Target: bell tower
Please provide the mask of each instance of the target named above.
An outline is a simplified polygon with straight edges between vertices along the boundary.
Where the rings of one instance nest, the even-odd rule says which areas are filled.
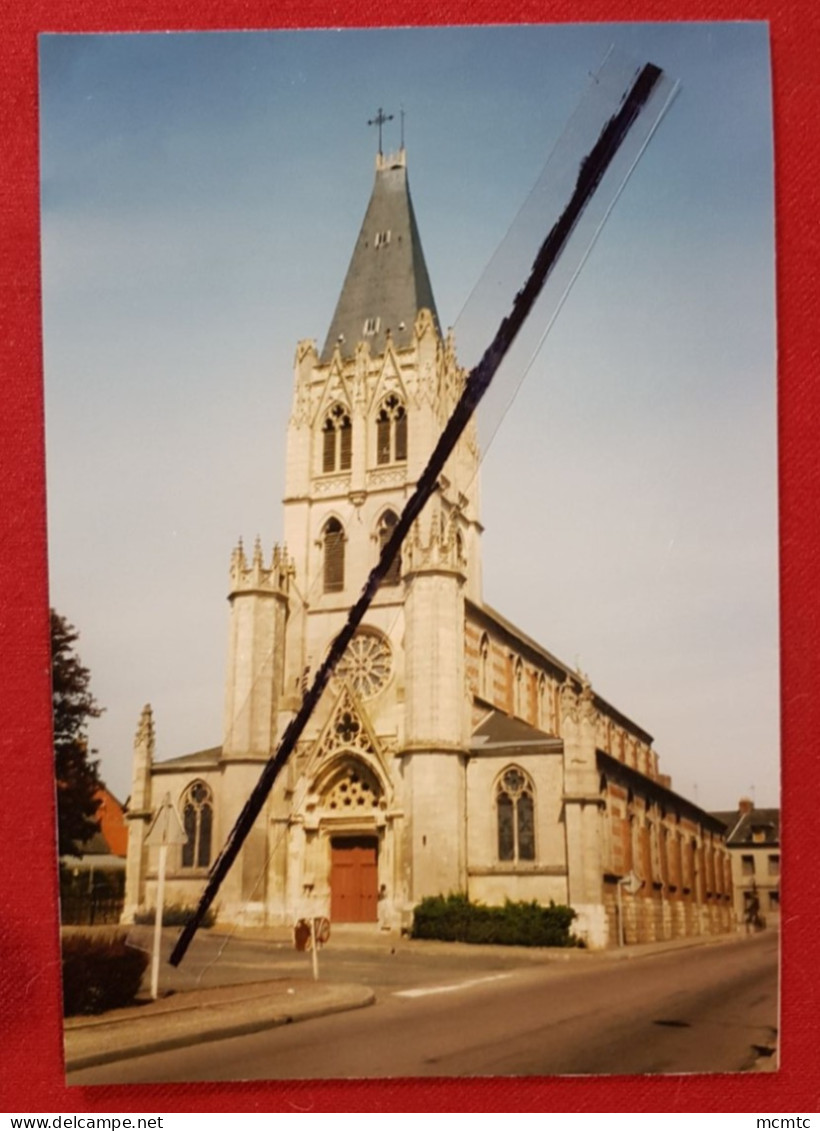
[[[318,665],[375,563],[423,469],[464,382],[451,336],[443,337],[410,194],[405,148],[377,154],[372,192],[322,350],[309,340],[296,347],[293,404],[288,427],[285,509],[285,536],[294,569],[282,707],[293,710],[306,676]],[[477,450],[472,429],[449,461],[440,485],[442,504],[464,557],[467,592],[478,598],[480,591]],[[389,638],[400,678],[405,590],[398,561],[377,595],[366,619],[369,626]]]
[[[375,597],[271,799],[267,913],[283,923],[305,912],[342,914],[339,891],[355,888],[358,913],[398,926],[421,896],[462,887],[465,873],[465,765],[469,726],[464,665],[465,596],[481,600],[477,441],[471,423],[447,463],[436,490]],[[263,690],[249,697],[244,683],[228,693],[225,758],[242,745],[263,745],[268,708],[276,712],[275,728],[280,736],[380,556],[462,391],[467,374],[458,366],[453,335],[442,333],[409,190],[404,146],[395,153],[377,153],[372,191],[325,341],[299,341],[295,355],[292,409],[288,424],[284,527],[288,558],[268,578],[257,553],[249,567],[240,549],[233,567],[232,619],[249,655],[257,655],[256,640],[269,639],[270,673],[264,649],[258,650],[253,686]],[[368,733],[367,749],[354,739]]]

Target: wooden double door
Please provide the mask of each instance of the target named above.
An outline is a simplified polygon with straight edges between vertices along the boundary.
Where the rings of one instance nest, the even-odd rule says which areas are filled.
[[[336,922],[376,922],[378,917],[378,838],[374,836],[333,836],[331,840],[331,921]]]

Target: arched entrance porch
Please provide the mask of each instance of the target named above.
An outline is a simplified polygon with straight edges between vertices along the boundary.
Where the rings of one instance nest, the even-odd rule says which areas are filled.
[[[319,786],[318,831],[320,841],[324,845],[330,918],[334,923],[376,923],[379,918],[379,891],[387,889],[391,855],[385,817],[385,790],[376,769],[357,752],[346,751],[328,767]]]

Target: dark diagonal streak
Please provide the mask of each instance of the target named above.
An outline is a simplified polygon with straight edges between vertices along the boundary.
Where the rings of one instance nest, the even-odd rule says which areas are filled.
[[[178,966],[261,810],[278,775],[296,745],[335,668],[361,622],[397,554],[408,531],[434,491],[445,464],[534,305],[576,225],[620,147],[660,79],[662,70],[648,63],[640,71],[616,114],[605,124],[594,146],[582,161],[573,195],[536,254],[531,272],[477,366],[469,374],[462,393],[415,488],[363,588],[305,696],[300,709],[288,725],[277,750],[266,765],[210,873],[199,904],[181,932],[170,957],[170,964]]]

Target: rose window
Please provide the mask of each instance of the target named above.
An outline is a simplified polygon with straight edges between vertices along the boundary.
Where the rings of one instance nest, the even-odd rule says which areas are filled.
[[[389,645],[384,637],[372,631],[360,631],[354,636],[345,653],[336,668],[337,677],[347,680],[360,698],[366,699],[375,695],[384,688],[390,678],[392,666],[392,658]]]

